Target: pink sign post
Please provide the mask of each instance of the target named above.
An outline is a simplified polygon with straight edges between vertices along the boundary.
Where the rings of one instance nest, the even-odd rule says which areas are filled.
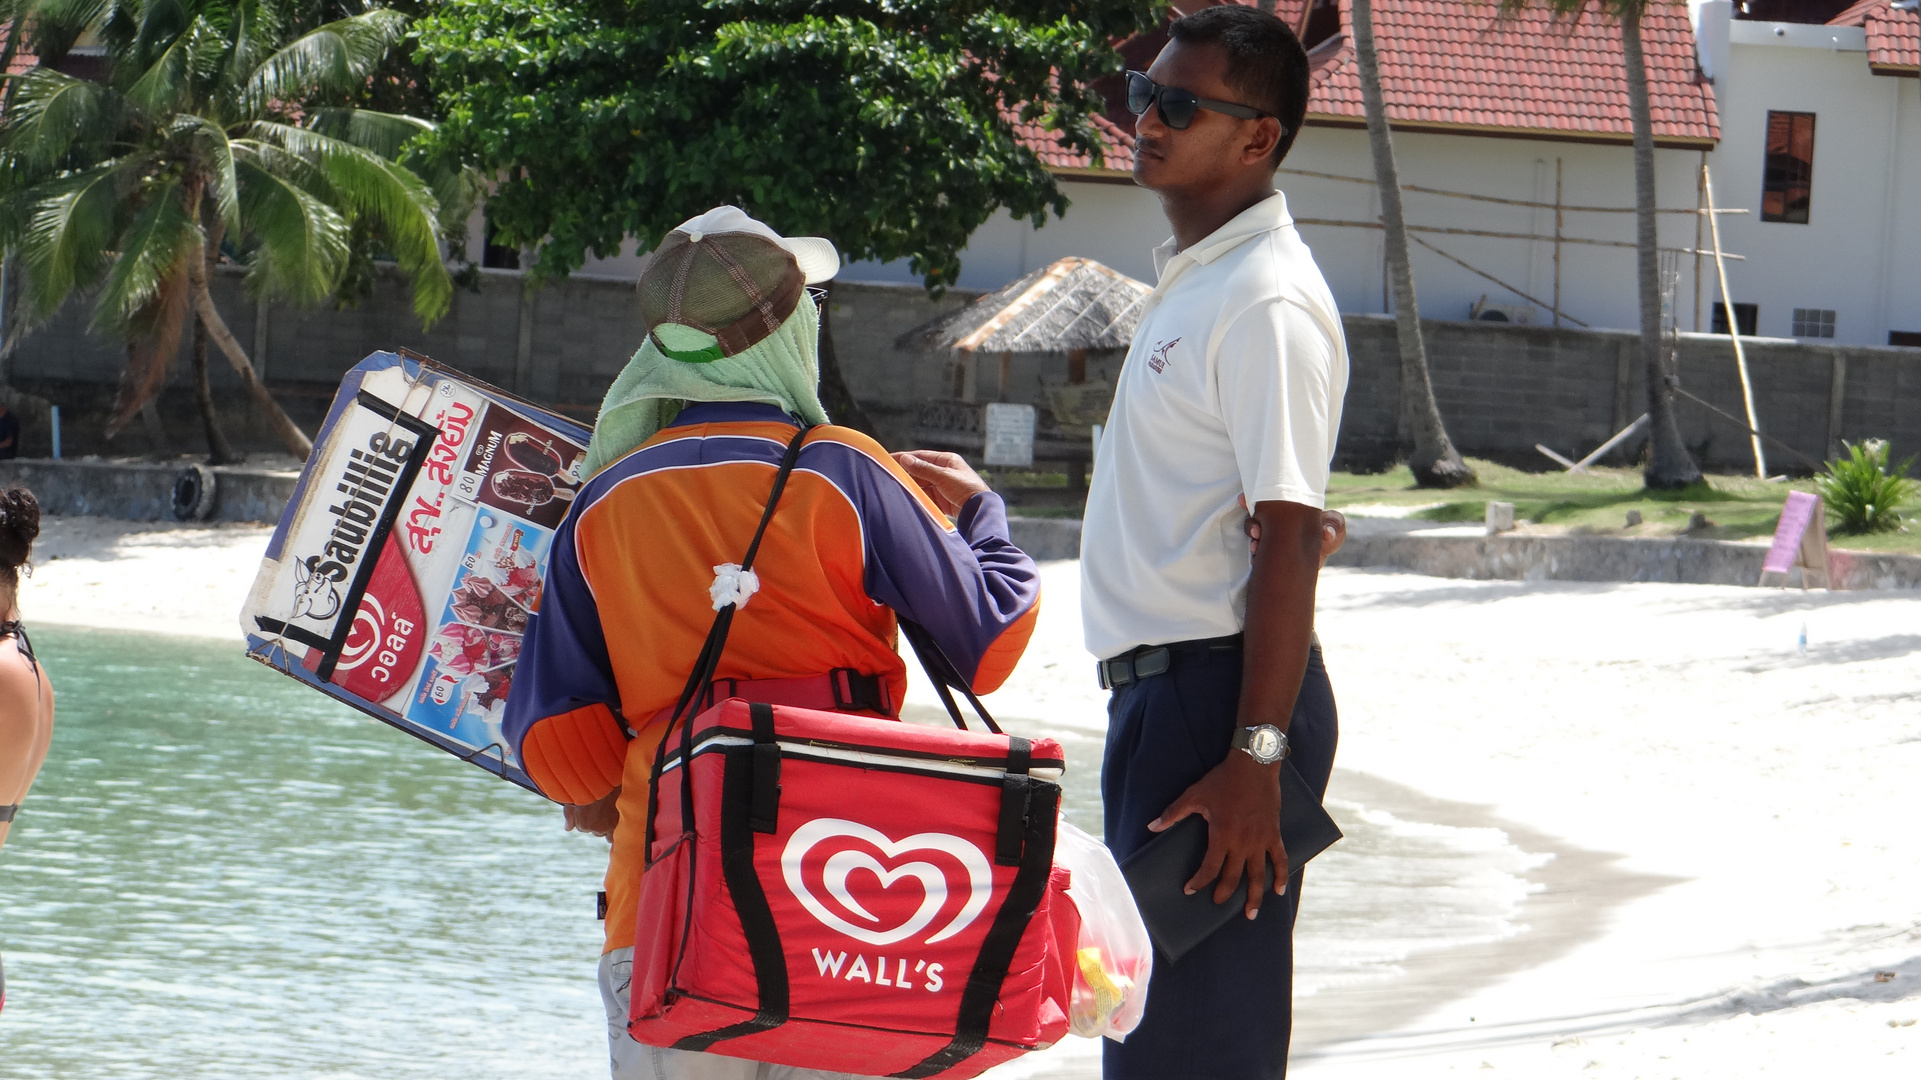
[[[1767,585],[1771,574],[1781,574],[1780,584],[1785,585],[1791,568],[1798,566],[1803,569],[1802,584],[1804,589],[1815,585],[1813,578],[1818,575],[1820,588],[1830,588],[1823,502],[1818,495],[1792,490],[1788,495],[1770,548],[1764,560],[1759,585]]]

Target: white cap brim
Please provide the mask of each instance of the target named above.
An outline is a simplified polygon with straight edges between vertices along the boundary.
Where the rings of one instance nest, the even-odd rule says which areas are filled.
[[[675,230],[696,237],[712,233],[745,233],[760,236],[775,243],[793,255],[807,284],[816,284],[830,280],[837,275],[840,264],[839,254],[831,240],[818,237],[784,237],[769,226],[753,218],[737,207],[727,205],[717,207],[682,224]]]
[[[837,249],[831,241],[820,237],[781,238],[779,245],[793,254],[807,284],[816,284],[830,280],[836,276],[840,267],[840,259]]]

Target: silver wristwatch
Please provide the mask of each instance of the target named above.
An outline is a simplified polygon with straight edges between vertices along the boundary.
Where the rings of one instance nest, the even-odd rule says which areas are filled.
[[[1273,724],[1264,724],[1238,729],[1233,736],[1232,748],[1244,751],[1260,765],[1270,765],[1284,758],[1288,751],[1288,740],[1286,734]]]

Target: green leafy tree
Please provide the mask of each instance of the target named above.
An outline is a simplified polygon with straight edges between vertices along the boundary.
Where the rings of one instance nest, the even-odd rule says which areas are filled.
[[[1704,476],[1683,442],[1675,413],[1672,376],[1669,371],[1662,331],[1653,130],[1642,26],[1646,14],[1657,6],[1677,6],[1672,0],[1499,0],[1502,11],[1513,14],[1531,7],[1546,7],[1559,18],[1576,18],[1592,7],[1619,25],[1623,45],[1633,142],[1637,236],[1637,274],[1642,360],[1647,375],[1650,425],[1650,451],[1643,478],[1647,488],[1678,489],[1700,482]]]
[[[1001,209],[1039,225],[1066,210],[1067,199],[1038,156],[1015,137],[1014,120],[1046,123],[1072,148],[1099,153],[1091,117],[1104,108],[1090,81],[1120,66],[1111,43],[1156,23],[1165,5],[1154,0],[802,0],[447,0],[419,24],[421,55],[432,63],[445,119],[430,140],[435,149],[496,178],[487,213],[501,243],[538,249],[535,275],[561,275],[580,267],[587,255],[612,256],[631,235],[647,250],[683,219],[720,203],[737,204],[788,233],[830,236],[849,259],[906,259],[932,291],[954,283],[968,236]],[[823,333],[823,394],[835,415],[858,425],[859,412],[841,382]]]
[[[0,246],[20,256],[25,288],[16,314],[26,325],[44,321],[75,294],[94,294],[94,327],[128,341],[128,358],[109,431],[117,430],[161,390],[187,320],[225,356],[288,450],[304,458],[313,444],[267,391],[213,301],[208,281],[224,245],[241,254],[253,294],[316,304],[335,295],[359,232],[373,237],[413,282],[415,311],[428,322],[446,311],[453,289],[438,246],[440,201],[426,181],[398,161],[406,144],[432,127],[416,117],[328,103],[360,95],[404,32],[405,17],[382,8],[303,28],[297,12],[254,0],[14,0],[8,12],[31,26],[37,55],[56,58],[85,30],[106,44],[110,74],[102,83],[73,78],[44,66],[12,81],[10,106],[0,125]],[[228,457],[206,386],[203,343],[196,383],[214,457]],[[457,195],[458,177],[442,171],[443,188]]]
[[[1478,478],[1448,437],[1434,392],[1421,329],[1417,294],[1412,273],[1400,182],[1380,77],[1371,0],[1352,0],[1350,14],[1370,144],[1382,206],[1387,270],[1393,293],[1401,368],[1401,413],[1403,429],[1412,445],[1408,464],[1419,487],[1450,488],[1475,484]]]

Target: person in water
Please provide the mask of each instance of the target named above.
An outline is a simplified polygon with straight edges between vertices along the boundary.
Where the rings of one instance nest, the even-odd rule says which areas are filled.
[[[830,425],[817,395],[818,312],[803,286],[832,278],[840,258],[828,240],[788,239],[734,207],[720,207],[680,225],[657,249],[638,286],[648,337],[607,394],[590,443],[584,484],[557,531],[540,611],[530,619],[503,729],[529,776],[566,810],[566,826],[612,837],[600,975],[615,1080],[793,1080],[834,1075],[637,1043],[626,1026],[653,759],[665,723],[689,677],[714,617],[720,568],[741,560],[763,513],[778,464],[800,425],[811,426],[753,566],[760,583],[741,603],[715,677],[738,681],[733,697],[896,717],[905,685],[905,666],[895,650],[897,615],[924,626],[960,677],[978,694],[996,689],[1014,668],[1034,628],[1040,595],[1036,564],[1010,542],[1004,505],[956,455],[919,452],[890,455],[865,434]]]
[[[54,695],[46,674],[37,662],[22,623],[17,597],[20,568],[28,564],[31,548],[39,532],[39,508],[34,495],[26,488],[14,487],[0,494],[0,610],[5,611],[0,623],[0,848],[4,846],[21,804],[37,776],[50,745],[54,712]],[[0,968],[0,1010],[5,1004],[4,970]]]

